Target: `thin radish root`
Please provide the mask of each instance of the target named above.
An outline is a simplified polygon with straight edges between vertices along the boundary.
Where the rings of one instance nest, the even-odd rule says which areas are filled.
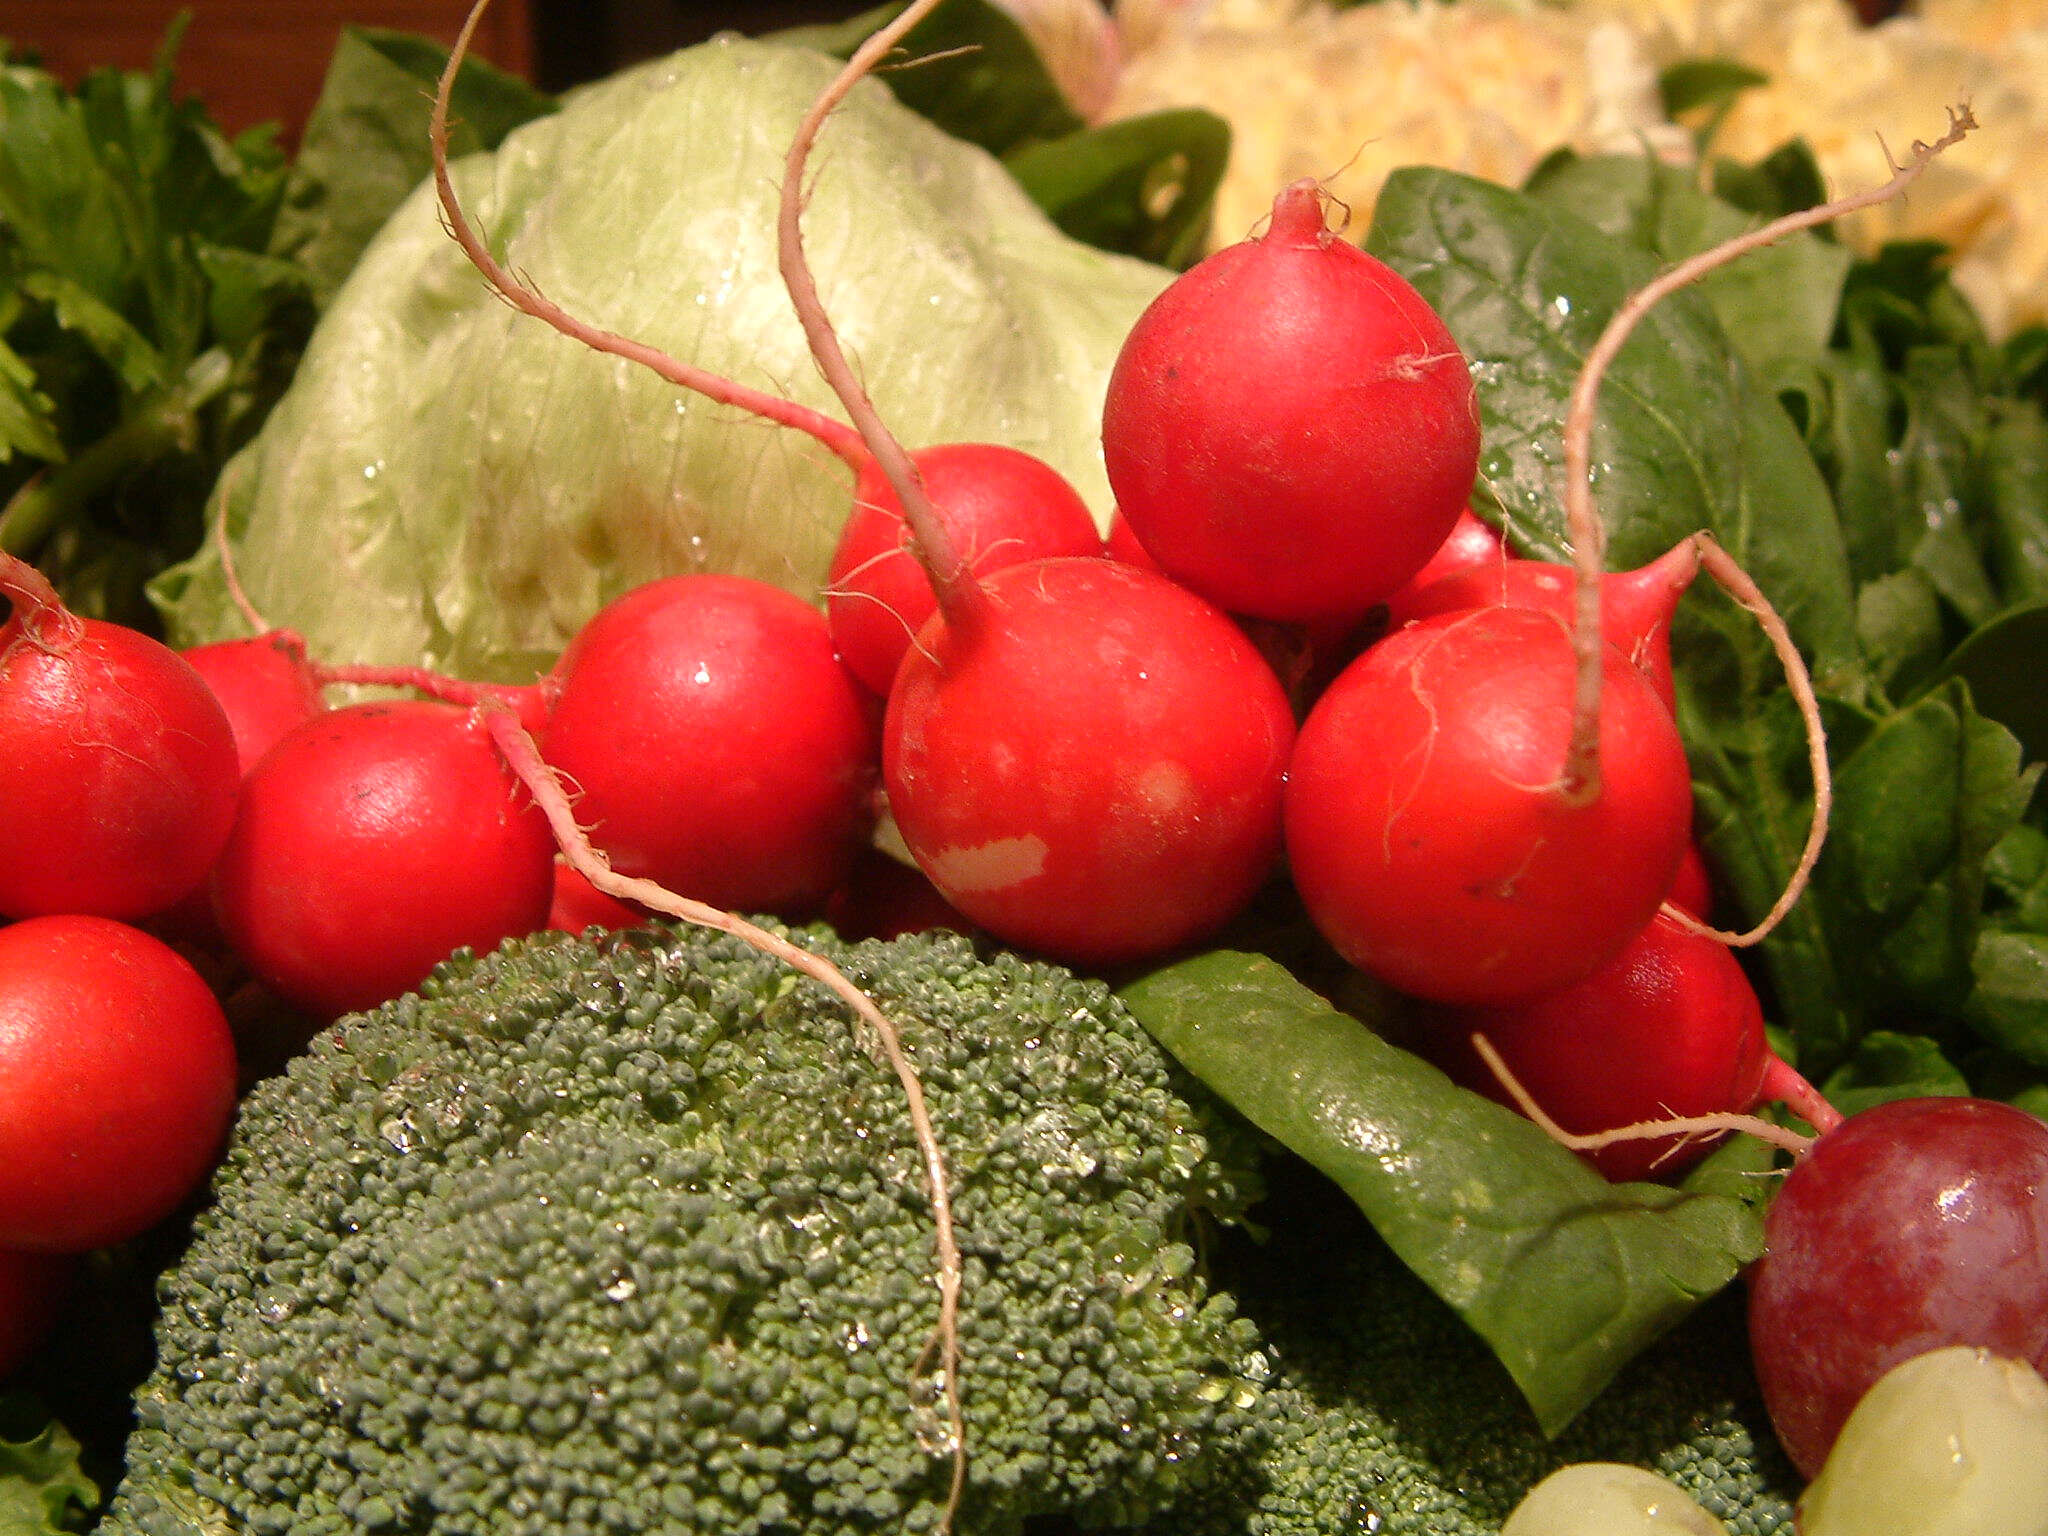
[[[1572,1133],[1557,1123],[1535,1100],[1483,1033],[1470,1036],[1472,1047],[1513,1100],[1517,1108],[1557,1143],[1575,1152],[1586,1152],[1628,1141],[1732,1133],[1746,1133],[1799,1157],[1817,1140],[1758,1116],[1732,1112],[1644,1121],[1595,1133]]]
[[[800,123],[787,154],[778,215],[778,260],[781,274],[822,375],[843,404],[866,449],[896,493],[917,555],[950,622],[970,622],[988,601],[967,560],[943,525],[908,452],[888,429],[852,369],[825,310],[802,243],[803,180],[808,155],[825,120],[852,89],[939,1],[915,0],[895,20],[872,35],[818,97]],[[926,1163],[935,1222],[941,1312],[930,1348],[937,1356],[952,1450],[951,1484],[938,1527],[940,1536],[951,1529],[965,1492],[967,1436],[961,1393],[961,1350],[958,1326],[961,1262],[953,1234],[945,1164],[924,1112],[921,1086],[885,1019],[841,976],[833,988],[843,985],[861,1002],[852,1004],[876,1029],[903,1084]]]
[[[439,81],[430,121],[434,181],[446,228],[496,293],[506,302],[595,350],[639,363],[671,383],[811,435],[858,472],[871,454],[898,493],[919,552],[944,607],[963,616],[982,596],[926,495],[908,455],[883,426],[837,346],[800,248],[801,182],[804,159],[824,119],[863,74],[937,3],[920,0],[866,43],[804,118],[791,148],[779,227],[782,270],[814,354],[855,421],[857,430],[798,404],[684,363],[655,348],[578,320],[501,264],[464,216],[447,166],[448,112],[452,86],[488,0],[475,0]],[[959,1312],[963,1265],[954,1232],[948,1173],[920,1082],[893,1025],[861,990],[831,962],[723,910],[678,895],[653,881],[617,874],[579,828],[565,794],[530,736],[499,699],[484,694],[476,700],[494,740],[546,814],[566,859],[599,891],[741,939],[831,989],[870,1028],[902,1086],[925,1169],[932,1212],[940,1311],[927,1360],[936,1355],[952,1457],[951,1487],[935,1531],[941,1536],[951,1529],[965,1490],[966,1433],[960,1383]],[[823,360],[826,347],[837,360],[838,377]]]
[[[0,550],[0,596],[13,603],[23,641],[49,654],[59,654],[76,645],[84,632],[83,621],[64,606],[55,588],[36,566]]]
[[[494,743],[543,811],[566,861],[598,891],[738,938],[825,986],[845,1003],[870,1030],[904,1092],[913,1133],[924,1163],[934,1217],[941,1313],[931,1349],[937,1355],[953,1453],[953,1475],[947,1504],[937,1529],[942,1534],[952,1526],[964,1486],[964,1423],[959,1384],[958,1316],[963,1264],[954,1231],[948,1174],[918,1074],[905,1053],[895,1026],[868,996],[832,962],[731,913],[679,895],[652,880],[618,874],[577,823],[570,799],[553,770],[543,761],[533,738],[507,709],[486,700],[481,713]]]
[[[534,691],[534,685],[488,684],[456,678],[421,667],[309,663],[310,671],[320,686],[366,686],[412,690],[438,700],[467,707],[491,701],[516,709]]]
[[[1797,232],[1903,194],[1935,158],[1977,126],[1968,106],[1950,109],[1948,131],[1931,143],[1916,141],[1905,161],[1883,185],[1778,218],[1674,265],[1630,295],[1612,317],[1589,352],[1570,397],[1563,437],[1565,471],[1564,500],[1576,579],[1573,640],[1577,665],[1572,736],[1560,778],[1560,792],[1568,804],[1588,804],[1600,795],[1599,730],[1601,683],[1600,577],[1605,565],[1605,529],[1598,518],[1591,486],[1591,443],[1598,390],[1610,365],[1643,317],[1665,297],[1741,256]],[[1755,944],[1775,928],[1803,891],[1825,836],[1830,799],[1825,736],[1805,664],[1760,590],[1725,550],[1702,544],[1702,560],[1717,582],[1762,622],[1786,671],[1806,725],[1815,782],[1814,820],[1798,866],[1766,918],[1746,934],[1714,934],[1730,944]]]
[[[858,472],[865,457],[860,436],[843,423],[785,397],[760,390],[680,360],[656,347],[576,318],[498,260],[461,209],[448,168],[448,114],[452,87],[489,0],[476,0],[461,29],[439,81],[429,124],[434,179],[444,226],[498,296],[513,307],[594,350],[642,365],[670,383],[767,420],[806,433]]]
[[[1712,536],[1701,532],[1691,541],[1699,552],[1702,568],[1738,603],[1757,618],[1779,658],[1804,725],[1815,798],[1808,833],[1797,864],[1770,910],[1758,923],[1743,931],[1720,930],[1681,910],[1673,915],[1680,925],[1736,948],[1756,945],[1776,929],[1806,889],[1821,852],[1833,807],[1832,774],[1827,752],[1825,731],[1810,674],[1784,623],[1753,580]]]
[[[825,121],[854,87],[919,22],[935,8],[939,0],[917,0],[887,26],[870,36],[813,104],[800,123],[787,153],[778,214],[778,258],[781,275],[822,376],[841,400],[863,444],[896,493],[920,561],[924,565],[942,609],[950,616],[966,619],[984,599],[966,557],[944,527],[909,454],[883,422],[849,362],[827,314],[803,249],[801,223],[804,200],[803,180],[808,156]]]

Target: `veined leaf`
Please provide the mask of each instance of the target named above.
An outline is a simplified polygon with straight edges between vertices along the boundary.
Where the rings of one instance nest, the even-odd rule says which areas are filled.
[[[1687,1187],[1610,1183],[1524,1117],[1454,1085],[1437,1070],[1330,1006],[1266,957],[1221,950],[1168,966],[1128,985],[1119,994],[1140,1020],[1186,1067],[1249,1120],[1335,1180],[1359,1206],[1395,1253],[1487,1341],[1519,1386],[1546,1432],[1560,1430],[1634,1354],[1725,1284],[1761,1249],[1761,1215],[1750,1200],[1727,1193],[1727,1170],[1713,1166]]]

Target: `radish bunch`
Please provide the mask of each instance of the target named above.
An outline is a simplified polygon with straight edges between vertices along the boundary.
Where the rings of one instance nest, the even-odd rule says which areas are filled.
[[[237,804],[237,746],[227,716],[195,668],[157,642],[132,630],[70,614],[34,568],[0,553],[0,593],[12,610],[0,630],[0,804],[6,805],[6,836],[0,839],[0,1373],[26,1351],[54,1312],[69,1255],[134,1236],[175,1210],[209,1171],[234,1103],[238,1064],[225,1013],[196,968],[168,944],[135,926],[187,900],[204,881],[228,834]]]

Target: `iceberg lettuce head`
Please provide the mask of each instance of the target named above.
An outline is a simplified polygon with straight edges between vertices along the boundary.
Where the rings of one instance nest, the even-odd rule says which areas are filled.
[[[242,587],[267,621],[303,632],[317,655],[344,662],[428,665],[477,679],[530,680],[604,600],[649,578],[699,569],[753,575],[815,598],[849,500],[851,473],[810,438],[679,391],[638,366],[593,352],[495,299],[441,226],[430,186],[417,188],[370,245],[324,315],[287,396],[223,479],[228,540]],[[949,440],[997,440],[1046,457],[1108,518],[1098,439],[1102,387],[1124,332],[1170,273],[1077,244],[1055,230],[993,158],[943,134],[867,81],[826,127],[814,156],[805,232],[826,305],[885,419],[909,446]],[[840,413],[814,368],[776,269],[773,219],[785,149],[799,117],[837,65],[805,50],[726,37],[608,78],[453,169],[463,205],[507,263],[573,314],[729,376]],[[156,585],[172,640],[183,645],[245,633],[212,544]]]

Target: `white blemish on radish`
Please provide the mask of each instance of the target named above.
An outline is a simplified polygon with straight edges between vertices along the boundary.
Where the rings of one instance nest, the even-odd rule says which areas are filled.
[[[1163,760],[1149,765],[1137,775],[1133,788],[1135,800],[1148,814],[1175,815],[1195,798],[1197,786],[1187,767],[1179,762]]]
[[[1001,890],[1043,874],[1048,850],[1045,840],[1034,835],[999,839],[973,846],[941,849],[929,857],[927,873],[934,883],[947,892],[979,893]]]

